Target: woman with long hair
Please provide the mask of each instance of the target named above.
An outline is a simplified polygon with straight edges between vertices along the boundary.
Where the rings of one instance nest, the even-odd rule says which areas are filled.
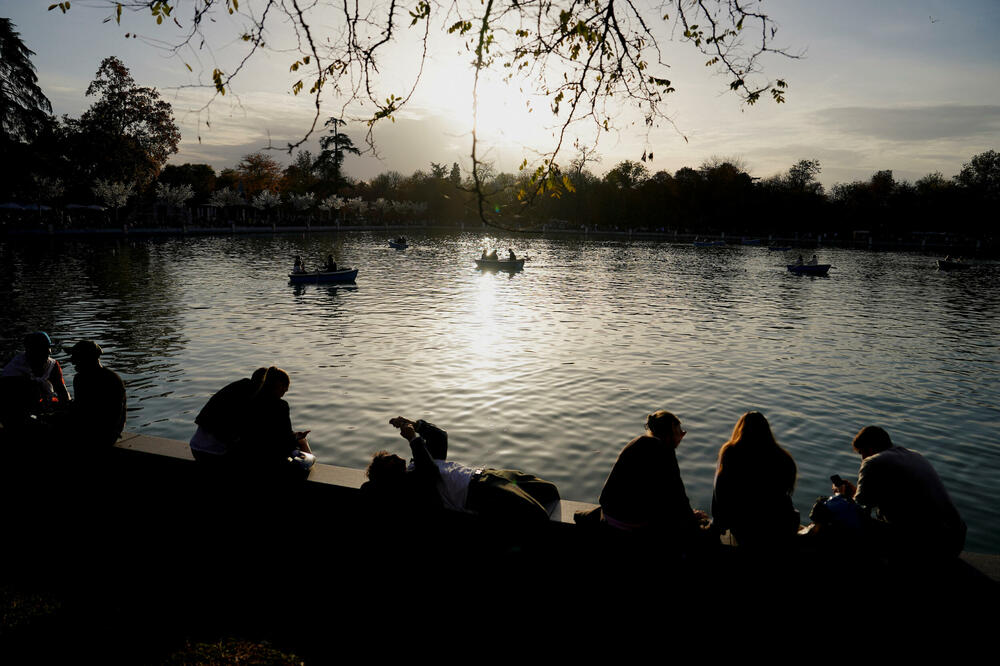
[[[798,532],[799,516],[791,500],[797,474],[796,465],[791,455],[777,443],[768,421],[760,412],[752,411],[742,415],[736,424],[731,437],[720,449],[714,484],[712,507],[713,525],[722,530],[729,529],[740,545],[774,545],[791,538]]]

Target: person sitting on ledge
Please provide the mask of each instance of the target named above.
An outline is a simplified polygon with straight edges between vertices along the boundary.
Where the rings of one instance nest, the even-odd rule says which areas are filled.
[[[777,443],[766,417],[759,412],[753,411],[742,415],[733,429],[732,436],[720,449],[714,483],[712,505],[713,524],[721,530],[729,529],[741,546],[756,547],[789,546],[799,529],[799,515],[791,501],[797,474],[796,465],[791,455]]]
[[[84,340],[76,343],[70,350],[71,360],[76,370],[73,382],[75,396],[70,413],[70,424],[73,438],[78,438],[87,449],[94,450],[105,449],[113,445],[119,438],[125,425],[127,404],[125,386],[118,374],[102,365],[100,358],[104,350],[93,340]]]
[[[267,369],[262,367],[254,371],[250,378],[242,378],[227,385],[214,394],[201,410],[195,419],[198,428],[190,441],[190,448],[196,460],[205,464],[218,466],[227,463],[227,454],[237,447],[244,431],[251,398],[261,389]]]
[[[0,423],[4,425],[5,437],[21,437],[48,436],[48,425],[38,421],[36,417],[51,415],[58,407],[68,405],[70,398],[59,362],[50,357],[51,349],[51,340],[45,332],[37,331],[25,336],[23,340],[25,351],[18,354],[5,366],[0,374]]]
[[[290,387],[290,377],[286,371],[273,366],[267,368],[260,387],[250,399],[237,452],[240,462],[262,471],[272,470],[282,465],[288,458],[296,456],[298,452],[312,454],[306,437],[310,431],[294,431],[291,425],[289,404],[282,399]]]
[[[579,512],[573,517],[578,524],[602,523],[620,530],[638,533],[660,539],[684,551],[708,533],[708,517],[705,512],[692,510],[681,477],[675,451],[686,433],[677,417],[668,411],[660,410],[647,416],[645,433],[629,442],[621,452],[606,481],[599,499],[600,508],[586,512]]]
[[[916,452],[893,444],[887,432],[878,426],[866,426],[855,437],[851,446],[862,458],[857,487],[845,481],[837,491],[851,498],[869,514],[874,509],[876,519],[868,523],[875,547],[889,555],[909,560],[950,558],[957,557],[963,550],[967,528],[934,468],[923,456]]]
[[[550,510],[560,499],[558,490],[554,484],[522,471],[474,468],[447,460],[447,432],[423,420],[412,421],[401,416],[389,420],[390,424],[399,429],[401,436],[409,442],[413,458],[408,465],[402,458],[387,451],[376,452],[366,471],[368,480],[365,491],[415,502],[424,506],[433,506],[505,520],[540,524],[550,519]]]

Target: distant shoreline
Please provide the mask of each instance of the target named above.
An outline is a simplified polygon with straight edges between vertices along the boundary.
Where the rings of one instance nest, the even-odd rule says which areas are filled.
[[[255,225],[147,227],[125,225],[106,228],[89,227],[74,229],[48,227],[0,229],[0,237],[98,237],[113,238],[132,237],[238,235],[271,235],[296,233],[383,232],[409,231],[460,232],[483,230],[508,235],[603,237],[634,239],[664,240],[689,245],[696,240],[726,242],[727,246],[746,246],[765,249],[769,246],[789,247],[791,251],[830,247],[878,251],[906,251],[985,258],[1000,257],[1000,247],[989,241],[949,237],[944,233],[913,233],[907,238],[888,239],[869,236],[857,238],[843,238],[836,234],[825,234],[796,236],[739,236],[725,233],[709,235],[667,230],[586,228],[552,228],[545,225],[536,228],[519,230],[487,227],[481,223],[474,222],[457,226],[422,223],[366,225]]]

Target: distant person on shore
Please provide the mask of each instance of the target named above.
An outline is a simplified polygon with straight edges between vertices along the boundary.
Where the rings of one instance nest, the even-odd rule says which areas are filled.
[[[197,461],[217,467],[230,462],[229,454],[234,453],[244,436],[251,398],[261,389],[267,369],[262,367],[254,371],[250,378],[244,378],[228,384],[213,395],[195,418],[197,429],[190,441],[191,451]]]
[[[423,420],[413,421],[400,416],[389,421],[410,444],[412,459],[409,464],[401,457],[386,451],[379,451],[374,455],[366,473],[369,480],[363,489],[368,494],[382,498],[388,497],[425,508],[440,507],[461,512],[478,514],[497,519],[530,524],[543,524],[549,520],[549,512],[560,499],[558,490],[554,484],[527,473],[513,470],[474,468],[447,460],[447,432]]]
[[[797,473],[796,465],[791,455],[777,443],[768,421],[760,412],[752,411],[742,415],[735,426],[730,438],[720,449],[714,482],[712,506],[713,524],[720,530],[729,530],[740,546],[757,547],[789,546],[799,529],[799,513],[795,510],[792,499]]]
[[[93,340],[84,340],[76,343],[70,350],[71,359],[76,371],[73,381],[75,399],[72,403],[69,422],[71,431],[66,438],[77,440],[86,450],[98,450],[110,448],[119,438],[125,426],[127,400],[124,382],[117,373],[102,365],[100,359],[104,350]]]
[[[286,371],[273,366],[267,368],[260,387],[250,399],[245,424],[244,434],[239,447],[240,462],[263,471],[275,469],[300,452],[312,454],[306,437],[310,431],[294,431],[291,425],[289,404],[282,399],[290,387],[290,377]]]
[[[602,523],[617,529],[660,539],[673,550],[686,551],[707,534],[708,516],[702,511],[692,510],[682,481],[675,451],[686,434],[678,418],[670,412],[659,410],[647,416],[644,434],[631,440],[621,452],[606,481],[599,499],[600,508],[587,512],[578,512],[574,517],[576,522],[584,525]]]
[[[294,256],[294,264],[291,272],[297,274],[306,272],[305,269],[304,264],[299,254]]]
[[[51,357],[51,340],[45,332],[37,331],[24,336],[23,341],[25,351],[17,354],[0,372],[0,422],[4,427],[6,437],[19,437],[46,436],[47,428],[37,417],[50,415],[58,408],[68,406],[70,399],[60,363]]]
[[[857,487],[845,481],[836,491],[851,498],[868,513],[874,510],[875,518],[869,525],[873,543],[880,550],[903,559],[935,559],[957,557],[965,544],[966,527],[937,473],[928,461],[918,453],[893,444],[887,432],[878,426],[866,426],[855,437],[851,446],[862,458]]]
[[[332,255],[333,254],[328,254],[326,260],[323,270],[325,272],[336,272],[338,269],[337,264]]]

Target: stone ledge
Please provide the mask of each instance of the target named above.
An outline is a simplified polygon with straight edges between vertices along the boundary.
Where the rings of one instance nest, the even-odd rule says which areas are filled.
[[[186,442],[154,436],[125,432],[116,445],[118,449],[135,451],[193,463],[194,459]],[[358,490],[365,481],[365,474],[363,470],[338,466],[317,462],[311,470],[306,482],[312,484],[331,486],[351,490]],[[1000,555],[980,553],[962,552],[961,559],[996,582],[1000,582]],[[573,514],[577,511],[595,508],[595,504],[563,499],[553,513],[552,522],[574,525]]]

